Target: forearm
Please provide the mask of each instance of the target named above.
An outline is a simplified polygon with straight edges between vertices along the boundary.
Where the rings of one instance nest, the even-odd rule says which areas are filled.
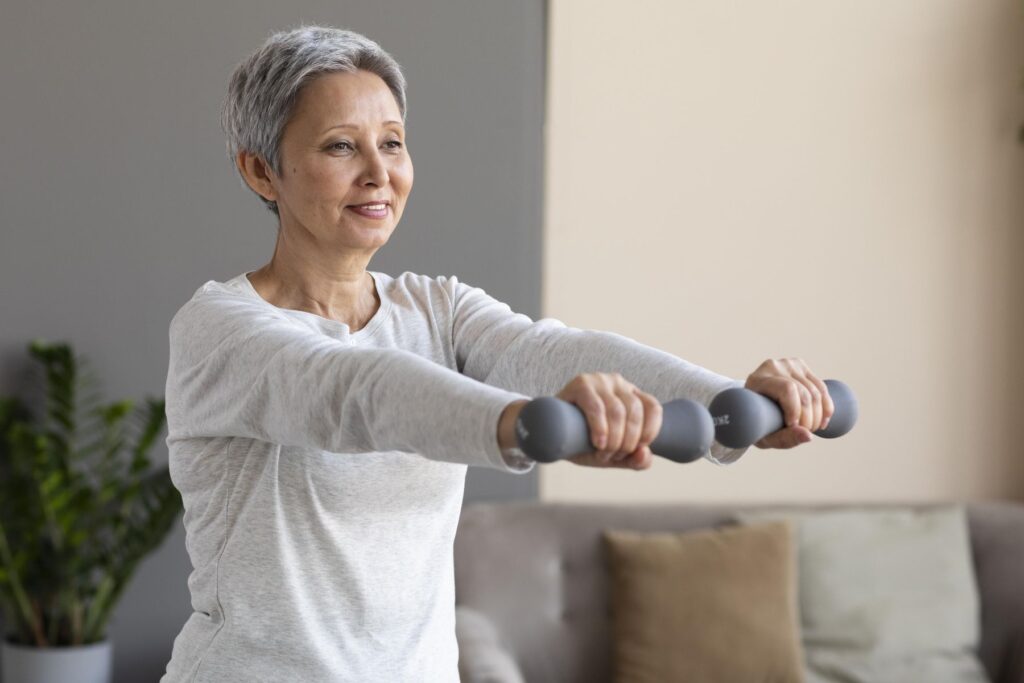
[[[485,381],[490,384],[532,396],[555,395],[578,374],[589,372],[617,372],[640,389],[655,396],[662,404],[680,398],[688,398],[707,406],[720,391],[733,386],[742,386],[743,382],[713,372],[668,353],[615,333],[554,326],[549,325],[543,332],[536,327],[523,331],[498,360]],[[730,449],[714,443],[706,458],[717,464],[729,464],[742,456],[746,449]],[[514,421],[519,411],[506,410],[499,436],[514,444]]]
[[[552,386],[527,387],[523,384],[509,383],[523,393],[538,395],[555,395],[574,377],[583,372],[618,372],[643,391],[650,393],[663,403],[685,397],[708,405],[713,397],[724,388],[741,385],[742,382],[710,372],[673,356],[616,334],[591,331],[576,331],[586,333],[562,335],[561,350],[567,359],[574,359],[574,363],[568,363],[559,370],[564,374],[554,381]],[[502,414],[498,429],[499,444],[502,449],[516,446],[515,422],[526,400],[508,404]],[[730,449],[714,443],[705,458],[717,464],[728,464],[735,461],[745,453],[746,449]],[[488,376],[488,382],[501,386],[502,379]],[[529,364],[535,374],[540,361]],[[671,371],[674,366],[678,374]]]
[[[616,372],[663,403],[686,397],[708,406],[717,393],[732,386],[742,386],[743,382],[715,373],[668,353],[615,333],[568,327],[554,317],[534,321],[525,315],[513,312],[508,305],[495,299],[479,288],[471,287],[452,278],[444,280],[454,300],[453,342],[459,371],[488,384],[533,397],[557,395],[576,375],[589,372]],[[745,451],[726,449],[715,443],[707,459],[723,464],[737,460]],[[507,425],[503,433],[507,435],[513,431]]]
[[[184,306],[171,324],[168,378],[165,389],[169,441],[199,437],[242,437],[311,450],[353,454],[389,450],[413,452],[434,460],[509,469],[499,449],[494,428],[508,403],[528,397],[480,382],[403,349],[348,346],[277,315],[265,315],[265,310],[237,297],[208,298]]]
[[[679,398],[689,398],[706,405],[721,391],[728,387],[742,385],[740,381],[713,372],[668,353],[612,332],[572,328],[549,324],[542,327],[540,323],[522,331],[495,362],[483,378],[486,383],[531,396],[555,395],[578,374],[590,372],[620,373],[628,380],[663,403]]]

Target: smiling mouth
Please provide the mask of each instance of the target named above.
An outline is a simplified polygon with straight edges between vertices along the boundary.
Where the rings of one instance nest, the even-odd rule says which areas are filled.
[[[389,205],[384,203],[377,204],[357,205],[351,205],[346,208],[364,217],[379,219],[387,216]]]

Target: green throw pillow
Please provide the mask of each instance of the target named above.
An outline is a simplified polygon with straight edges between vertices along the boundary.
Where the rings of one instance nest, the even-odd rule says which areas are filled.
[[[987,683],[988,679],[976,652],[980,637],[980,603],[972,562],[965,510],[959,504],[919,508],[865,508],[818,511],[791,509],[737,513],[737,519],[742,525],[787,519],[795,522],[801,628],[809,683],[918,683],[926,681],[949,683]]]

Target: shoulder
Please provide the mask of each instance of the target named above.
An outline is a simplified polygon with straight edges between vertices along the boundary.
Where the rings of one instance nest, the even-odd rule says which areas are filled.
[[[193,295],[175,313],[170,322],[170,332],[173,337],[177,333],[190,333],[209,332],[216,329],[224,331],[245,327],[254,329],[256,325],[276,323],[294,324],[290,318],[266,303],[256,300],[231,283],[209,280],[196,289]]]
[[[382,273],[388,296],[397,301],[404,299],[414,301],[421,304],[444,303],[450,307],[456,303],[466,292],[475,288],[463,282],[455,275],[431,275],[406,271],[394,277]]]
[[[398,275],[393,276],[375,271],[373,271],[396,286],[414,289],[447,288],[460,281],[455,275],[431,275],[409,271],[405,271]]]

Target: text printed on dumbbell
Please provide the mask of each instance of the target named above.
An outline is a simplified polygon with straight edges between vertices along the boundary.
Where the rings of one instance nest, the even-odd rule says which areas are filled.
[[[713,418],[713,423],[715,426],[724,425],[730,425],[729,417],[730,418],[729,414],[724,414]]]

